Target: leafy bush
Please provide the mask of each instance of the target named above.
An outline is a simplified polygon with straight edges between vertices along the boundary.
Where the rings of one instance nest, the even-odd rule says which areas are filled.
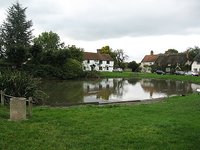
[[[54,67],[50,65],[39,65],[27,64],[22,66],[22,70],[23,70],[36,77],[51,78],[53,77],[62,79],[63,73],[62,69],[55,67]]]
[[[84,73],[84,77],[87,78],[100,78],[100,72],[99,72],[95,70],[91,71],[85,71]]]
[[[16,66],[20,66],[21,64],[27,60],[29,54],[28,53],[28,49],[23,46],[20,45],[18,46],[19,45],[15,46],[17,45],[9,47],[9,49],[7,49],[6,53],[7,57],[7,61],[16,65]]]
[[[9,95],[17,97],[27,97],[25,98],[32,97],[38,99],[45,98],[42,96],[45,96],[45,93],[38,89],[38,84],[40,83],[39,79],[33,78],[29,75],[25,74],[27,73],[16,71],[7,70],[5,71],[1,71],[0,74],[0,90],[4,91],[7,95]]]
[[[83,72],[82,68],[82,64],[78,61],[74,59],[68,59],[66,63],[64,65],[63,70],[64,72],[63,79],[70,79],[77,78],[81,76],[82,76]]]

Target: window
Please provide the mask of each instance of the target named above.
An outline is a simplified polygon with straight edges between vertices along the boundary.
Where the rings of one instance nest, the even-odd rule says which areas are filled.
[[[99,64],[102,64],[102,60],[99,60]]]
[[[108,71],[109,69],[109,67],[105,67],[107,68]]]
[[[90,63],[90,60],[87,60],[87,63]]]
[[[102,70],[102,67],[99,67],[99,70]]]
[[[110,61],[107,61],[107,64],[110,64]]]

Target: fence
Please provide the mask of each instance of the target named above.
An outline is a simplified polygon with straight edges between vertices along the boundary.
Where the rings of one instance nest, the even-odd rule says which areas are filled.
[[[27,115],[30,117],[32,116],[32,97],[29,97],[28,100],[25,98],[21,99],[23,98],[19,98],[9,95],[5,94],[1,89],[0,93],[1,97],[1,105],[4,106],[5,104],[5,97],[9,98],[10,99],[10,119],[12,120],[11,118],[13,118],[12,115],[17,115],[15,114],[23,113],[23,117],[21,118],[26,119],[26,115]],[[26,103],[28,103],[28,108],[26,108]],[[17,103],[17,100],[21,100],[19,101]],[[26,109],[27,109],[29,110],[26,111]],[[22,101],[23,99],[23,103]],[[27,112],[27,114],[25,113]]]

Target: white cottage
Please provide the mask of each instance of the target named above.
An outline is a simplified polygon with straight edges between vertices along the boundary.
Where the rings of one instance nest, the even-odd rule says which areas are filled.
[[[97,53],[88,52],[84,52],[84,53],[83,70],[86,71],[90,71],[94,70],[99,71],[107,71],[112,72],[113,70],[114,62],[112,58],[109,54],[100,54],[97,49]]]
[[[159,55],[154,55],[153,50],[152,52],[151,50],[150,55],[144,55],[146,56],[142,59],[140,67],[141,68],[141,72],[146,72],[150,73],[152,71],[151,66],[154,65],[154,64],[157,59]]]
[[[191,70],[194,72],[200,72],[200,54],[196,54],[198,55],[195,57],[191,67]]]

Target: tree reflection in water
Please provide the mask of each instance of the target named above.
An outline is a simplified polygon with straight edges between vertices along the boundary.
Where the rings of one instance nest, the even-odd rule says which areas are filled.
[[[200,87],[200,86],[195,84],[191,84],[187,82],[167,80],[145,79],[138,79],[134,78],[130,79],[114,78],[107,79],[98,80],[70,81],[44,81],[41,86],[44,91],[49,95],[49,99],[44,104],[51,105],[60,105],[73,104],[89,102],[101,102],[118,101],[122,101],[139,100],[157,98],[165,96],[176,95],[181,95],[185,94],[190,93]]]

